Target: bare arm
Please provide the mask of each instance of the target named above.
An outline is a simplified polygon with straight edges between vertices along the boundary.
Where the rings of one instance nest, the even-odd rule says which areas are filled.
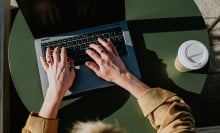
[[[51,54],[49,47],[46,52],[46,59],[43,57],[41,57],[41,61],[44,68],[47,73],[49,84],[45,98],[39,114],[40,117],[52,119],[56,119],[59,107],[60,104],[66,92],[71,86],[72,85],[75,78],[75,72],[74,67],[73,60],[67,61],[67,56],[66,49],[62,47],[61,52],[59,56],[59,48],[55,48],[52,57],[52,52]]]
[[[53,53],[52,54],[49,48],[48,48],[46,52],[46,59],[45,57],[41,57],[41,62],[46,72],[48,77],[49,85],[44,101],[39,113],[31,112],[26,122],[26,124],[22,130],[22,133],[57,133],[58,131],[58,122],[57,115],[60,104],[66,92],[70,87],[74,81],[75,77],[75,72],[74,67],[73,60],[67,60],[66,49],[62,47],[60,54],[59,53],[60,49],[56,47]]]

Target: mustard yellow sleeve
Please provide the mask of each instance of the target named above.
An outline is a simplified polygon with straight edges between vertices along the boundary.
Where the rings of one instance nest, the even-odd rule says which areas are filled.
[[[38,113],[31,112],[27,120],[25,125],[22,130],[22,133],[57,133],[58,131],[58,119],[52,120],[54,119],[48,119],[42,118],[38,116]]]
[[[182,132],[181,133],[185,132],[190,133],[194,133],[196,132],[195,123],[193,116],[191,114],[191,110],[189,106],[179,97],[175,94],[166,90],[159,88],[152,88],[151,90],[147,92],[141,97],[138,100],[139,105],[145,117],[147,117],[150,121],[152,125],[157,131],[159,133],[169,133],[173,132],[178,133]]]

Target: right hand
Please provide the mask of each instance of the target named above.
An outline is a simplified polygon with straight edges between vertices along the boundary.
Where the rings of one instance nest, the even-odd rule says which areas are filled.
[[[87,60],[86,65],[95,72],[97,76],[106,80],[106,81],[113,82],[115,83],[117,80],[117,78],[119,78],[124,74],[128,73],[128,71],[121,59],[116,49],[109,38],[107,41],[107,42],[100,38],[98,38],[98,41],[102,46],[95,44],[90,44],[90,48],[94,49],[93,50],[89,49],[86,50],[86,52],[95,62],[88,61]]]

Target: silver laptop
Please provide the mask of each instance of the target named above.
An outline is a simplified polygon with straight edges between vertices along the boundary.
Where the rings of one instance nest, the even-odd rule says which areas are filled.
[[[76,74],[76,79],[73,85],[66,94],[66,96],[69,96],[83,92],[89,91],[91,90],[103,88],[114,85],[111,83],[101,79],[95,75],[95,73],[84,65],[85,61],[91,60],[89,56],[84,53],[90,43],[97,43],[97,38],[100,37],[104,39],[110,38],[115,46],[127,68],[136,76],[139,78],[141,77],[134,50],[130,35],[126,21],[120,21],[112,23],[83,29],[54,36],[41,38],[35,40],[36,53],[39,71],[42,88],[43,94],[44,95],[46,94],[46,90],[48,86],[48,82],[46,73],[43,68],[39,58],[41,55],[45,56],[45,52],[47,47],[53,50],[56,47],[67,47],[67,56],[73,59],[76,66],[77,76]]]

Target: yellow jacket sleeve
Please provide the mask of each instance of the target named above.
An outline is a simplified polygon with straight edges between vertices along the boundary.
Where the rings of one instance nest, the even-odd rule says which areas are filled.
[[[147,117],[150,121],[152,125],[157,131],[159,133],[179,133],[181,132],[194,133],[196,132],[195,123],[193,116],[191,115],[191,111],[189,106],[179,97],[175,94],[166,90],[159,88],[153,88],[149,91],[148,91],[141,97],[138,100],[139,105],[145,117]]]
[[[38,116],[38,113],[31,112],[26,122],[26,124],[22,130],[22,133],[57,133],[58,131],[58,119],[52,120],[54,119],[48,119],[42,118]]]

